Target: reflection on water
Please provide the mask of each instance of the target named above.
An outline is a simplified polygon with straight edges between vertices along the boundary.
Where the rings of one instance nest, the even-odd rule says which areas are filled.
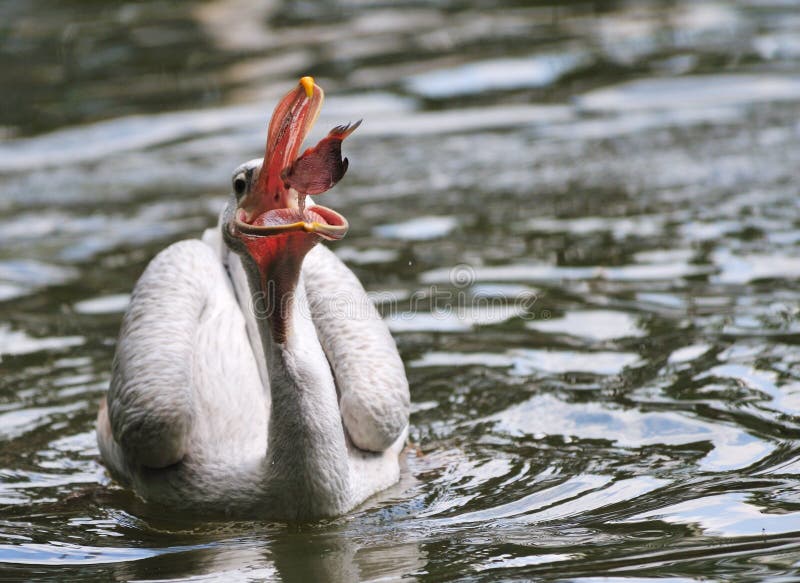
[[[74,580],[211,578],[291,581],[536,579],[582,581],[794,580],[800,560],[800,416],[797,169],[800,165],[800,20],[792,1],[503,3],[491,11],[480,3],[275,2],[259,6],[237,0],[175,4],[152,2],[106,4],[44,1],[0,4],[0,237],[0,578]],[[347,517],[306,525],[201,521],[148,506],[110,482],[98,462],[92,422],[106,386],[116,333],[134,281],[153,254],[172,241],[196,235],[215,221],[235,166],[261,152],[270,105],[300,74],[315,74],[330,96],[311,141],[343,121],[366,120],[347,147],[352,166],[346,183],[325,196],[350,219],[351,232],[334,250],[356,270],[395,333],[412,382],[412,452],[401,483]]]

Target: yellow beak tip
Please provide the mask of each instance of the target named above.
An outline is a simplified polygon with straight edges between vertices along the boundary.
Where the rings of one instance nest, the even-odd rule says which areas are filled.
[[[304,88],[306,95],[309,99],[313,96],[315,83],[313,77],[309,76],[305,76],[300,79],[300,85]]]

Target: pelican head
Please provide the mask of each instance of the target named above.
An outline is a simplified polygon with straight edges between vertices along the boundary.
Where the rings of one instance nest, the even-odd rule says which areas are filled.
[[[319,205],[306,208],[305,197],[309,194],[320,194],[334,185],[344,174],[347,168],[347,159],[341,159],[341,141],[359,125],[337,127],[315,147],[309,149],[298,157],[299,148],[318,117],[324,98],[324,93],[311,77],[303,77],[295,88],[288,93],[277,105],[270,121],[264,160],[252,160],[241,165],[233,173],[233,188],[236,199],[236,209],[228,230],[233,236],[269,237],[295,232],[304,232],[328,239],[341,239],[349,229],[346,219],[335,211]]]
[[[337,240],[345,236],[349,223],[340,213],[318,204],[306,205],[306,195],[321,194],[337,183],[347,171],[348,161],[341,156],[341,143],[360,123],[336,127],[318,144],[298,156],[299,148],[318,117],[325,94],[311,77],[304,77],[277,105],[270,121],[264,157],[244,163],[233,172],[232,183],[234,197],[226,210],[222,226],[226,245],[258,271],[263,288],[267,280],[291,294],[296,283],[303,257],[320,239]]]

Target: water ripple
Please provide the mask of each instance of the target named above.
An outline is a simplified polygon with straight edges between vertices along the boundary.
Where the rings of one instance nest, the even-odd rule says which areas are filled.
[[[796,200],[800,107],[799,20],[788,2],[558,3],[501,2],[493,11],[475,2],[416,5],[287,2],[256,6],[230,0],[163,5],[145,2],[107,7],[46,0],[0,6],[6,29],[0,55],[0,356],[0,578],[27,580],[394,580],[691,581],[795,581],[800,560],[800,446],[800,261],[800,208]],[[109,379],[114,344],[133,284],[151,257],[166,245],[213,225],[229,191],[231,169],[262,152],[269,108],[301,74],[315,74],[330,96],[310,140],[320,139],[335,124],[365,118],[345,147],[351,165],[345,180],[325,197],[351,221],[347,240],[331,247],[358,274],[393,331],[407,367],[412,393],[411,440],[400,483],[344,517],[303,525],[203,520],[150,506],[112,482],[98,462],[93,420]]]

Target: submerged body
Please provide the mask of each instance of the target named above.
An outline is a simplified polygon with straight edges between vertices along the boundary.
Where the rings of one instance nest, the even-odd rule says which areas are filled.
[[[144,499],[205,513],[245,514],[293,520],[342,514],[399,479],[399,453],[405,445],[409,410],[408,383],[392,337],[354,274],[327,248],[317,244],[321,235],[338,239],[347,229],[346,221],[334,212],[314,204],[298,210],[295,191],[281,191],[274,208],[266,206],[262,165],[251,164],[234,176],[234,190],[240,190],[236,180],[247,177],[241,194],[224,212],[218,229],[207,231],[202,240],[181,241],[164,250],[150,263],[135,288],[119,335],[107,405],[101,407],[98,419],[98,441],[102,457],[113,476],[132,487]],[[288,94],[277,110],[291,97],[294,112],[303,95]],[[270,142],[263,168],[270,168]]]

